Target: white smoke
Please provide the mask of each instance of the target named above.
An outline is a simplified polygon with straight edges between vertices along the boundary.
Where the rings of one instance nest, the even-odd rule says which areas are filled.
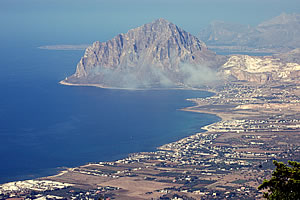
[[[212,69],[204,65],[193,65],[185,63],[182,63],[180,66],[180,72],[184,75],[184,79],[183,81],[185,85],[193,87],[199,87],[213,82],[218,80],[217,79],[216,72]]]
[[[100,66],[94,67],[89,71],[89,81],[96,83],[104,84],[108,86],[111,86],[123,88],[130,88],[134,89],[141,88],[154,88],[161,87],[168,88],[176,86],[180,83],[186,86],[191,87],[200,87],[206,84],[211,83],[217,80],[216,76],[216,72],[210,68],[203,65],[193,65],[185,63],[181,63],[177,72],[171,71],[164,71],[161,67],[153,66],[142,66],[133,68],[125,67],[114,69]]]

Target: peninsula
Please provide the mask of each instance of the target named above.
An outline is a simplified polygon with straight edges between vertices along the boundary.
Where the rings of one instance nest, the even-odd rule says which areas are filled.
[[[47,45],[38,47],[39,49],[52,50],[84,50],[90,45],[83,44],[81,45]]]
[[[216,68],[225,61],[223,56],[219,56],[207,49],[206,45],[196,37],[164,19],[159,19],[152,22],[131,30],[124,34],[120,34],[106,42],[101,42],[97,41],[87,48],[83,56],[77,65],[76,72],[59,83],[61,84],[88,85],[98,85],[102,87],[133,88],[163,88],[175,87],[198,86],[204,83],[209,83],[216,80]]]

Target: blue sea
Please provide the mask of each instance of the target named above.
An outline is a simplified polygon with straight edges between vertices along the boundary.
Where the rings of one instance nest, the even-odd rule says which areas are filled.
[[[181,90],[120,90],[104,89],[93,87],[79,87],[59,85],[58,82],[74,72],[77,63],[84,52],[80,51],[63,51],[38,49],[38,44],[24,44],[2,43],[0,58],[1,62],[0,73],[0,156],[1,160],[0,171],[0,183],[33,178],[54,174],[63,167],[69,167],[81,165],[89,162],[110,161],[122,158],[133,152],[152,151],[162,144],[172,142],[200,131],[202,126],[218,121],[218,117],[213,115],[185,112],[178,109],[193,105],[185,98],[200,97],[206,97],[213,94],[208,92]]]
[[[273,53],[261,52],[247,52],[235,51],[237,52],[231,51],[218,51],[218,49],[209,49],[215,52],[217,53],[215,54],[222,55],[226,55],[224,56],[233,55],[242,55],[257,56],[269,56],[273,55]]]

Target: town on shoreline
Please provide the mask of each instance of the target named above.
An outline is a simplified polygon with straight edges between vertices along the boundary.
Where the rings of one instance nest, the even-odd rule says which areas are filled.
[[[156,152],[142,152],[132,154],[126,158],[112,162],[91,163],[86,165],[67,169],[54,176],[39,178],[34,180],[20,181],[0,185],[0,199],[18,198],[23,199],[83,199],[87,198],[92,199],[106,198],[115,199],[171,199],[176,197],[183,199],[257,199],[262,198],[262,193],[256,189],[265,179],[270,177],[273,167],[272,163],[273,159],[285,162],[289,160],[300,160],[300,146],[299,142],[300,122],[300,83],[287,84],[275,83],[264,85],[258,85],[247,82],[227,82],[221,86],[209,88],[216,93],[212,97],[189,99],[197,105],[182,109],[186,111],[216,114],[223,119],[218,122],[204,127],[205,131],[159,147]]]

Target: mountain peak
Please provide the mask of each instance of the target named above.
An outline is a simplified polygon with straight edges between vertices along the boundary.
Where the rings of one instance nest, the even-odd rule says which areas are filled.
[[[162,34],[166,34],[175,33],[179,31],[182,32],[184,31],[178,27],[174,24],[170,22],[163,18],[159,18],[149,23],[143,25],[139,27],[129,30],[129,32],[134,32],[143,31],[147,34],[149,34],[151,32],[155,33],[154,32]]]
[[[91,46],[87,48],[84,55],[81,59],[77,66],[76,73],[64,81],[68,83],[93,84],[98,84],[110,87],[158,87],[162,85],[181,85],[186,83],[190,73],[198,70],[197,66],[208,66],[216,60],[216,55],[207,49],[205,44],[194,36],[166,20],[161,18],[152,22],[130,30],[124,34],[120,34],[106,42],[96,42]],[[195,66],[188,69],[183,69],[183,65]]]
[[[172,23],[167,20],[163,18],[159,18],[155,20],[151,23],[160,24],[170,24]]]
[[[282,14],[273,18],[262,23],[257,26],[259,27],[266,26],[277,25],[281,25],[288,24],[296,22],[298,23],[300,19],[300,15],[298,14],[293,13],[293,14],[282,13]]]

